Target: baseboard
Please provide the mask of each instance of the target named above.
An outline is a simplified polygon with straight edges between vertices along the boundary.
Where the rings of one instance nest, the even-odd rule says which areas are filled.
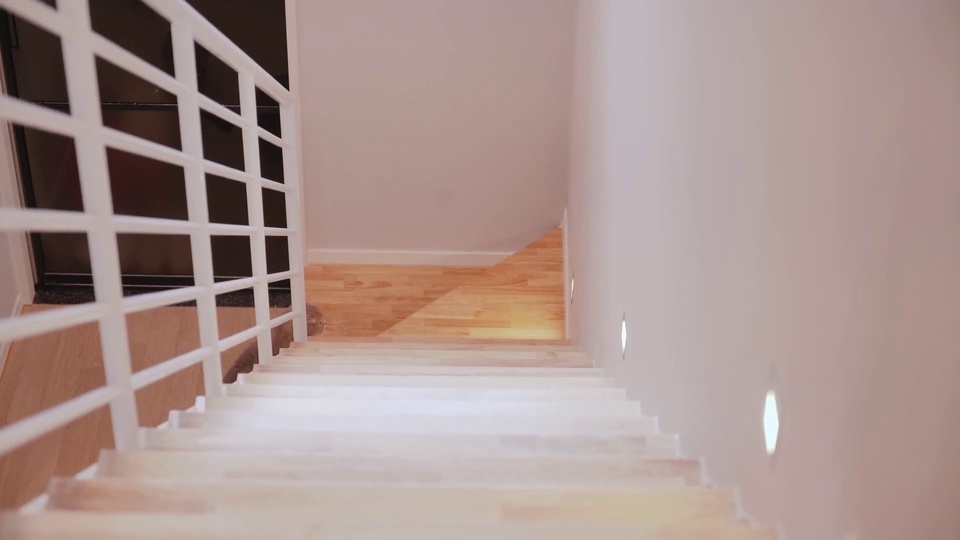
[[[5,365],[10,348],[11,342],[0,342],[0,377],[2,377]],[[9,316],[12,318],[20,315],[22,307],[22,298],[19,294],[15,299],[12,311]]]
[[[339,264],[362,265],[434,266],[469,267],[488,267],[493,266],[512,254],[512,252],[469,252],[423,251],[364,250],[355,250],[312,248],[307,251],[307,264],[322,264],[335,265]]]

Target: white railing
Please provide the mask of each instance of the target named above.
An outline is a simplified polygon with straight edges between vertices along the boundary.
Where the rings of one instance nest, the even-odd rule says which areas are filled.
[[[120,451],[138,446],[135,391],[195,364],[201,363],[206,396],[222,394],[221,352],[256,337],[261,358],[272,357],[270,329],[293,319],[295,340],[306,339],[304,283],[295,102],[290,92],[183,0],[143,0],[171,24],[175,78],[92,31],[87,0],[58,0],[58,10],[36,0],[0,0],[0,7],[60,37],[71,113],[56,112],[9,96],[0,96],[0,120],[71,137],[75,143],[84,212],[0,208],[0,231],[86,233],[90,250],[95,302],[0,321],[0,343],[92,322],[99,323],[106,385],[0,429],[0,455],[108,404],[110,408],[115,444]],[[177,96],[181,151],[103,126],[96,68],[97,56]],[[186,186],[188,217],[187,221],[114,215],[106,153],[108,147],[183,167]],[[131,297],[123,296],[117,239],[120,233],[189,234],[195,286]],[[194,299],[197,305],[201,347],[133,374],[125,315]],[[197,42],[239,73],[240,115],[198,93],[195,51]],[[201,109],[242,128],[244,170],[238,170],[204,159],[200,119]],[[209,223],[205,175],[209,173],[246,184],[249,226]],[[253,277],[214,283],[211,235],[249,236]],[[254,288],[255,327],[223,339],[219,339],[215,295]],[[281,138],[257,126],[256,92],[258,88],[280,104]],[[261,176],[259,146],[260,138],[282,148],[284,183],[267,180]],[[262,187],[284,194],[288,228],[264,227]],[[288,240],[290,271],[268,274],[265,236],[285,236]],[[287,279],[291,281],[292,312],[270,319],[268,283]]]

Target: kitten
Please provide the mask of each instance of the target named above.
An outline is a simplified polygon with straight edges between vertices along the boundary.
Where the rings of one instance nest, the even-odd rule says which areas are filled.
[[[257,342],[255,341],[244,350],[224,376],[223,383],[231,383],[235,382],[239,373],[251,373],[254,365],[259,363]],[[289,347],[293,340],[293,325],[291,320],[281,325],[272,329],[272,352],[275,357],[279,353],[280,349]],[[325,322],[323,314],[319,308],[314,305],[307,303],[306,308],[307,335],[323,334],[325,328]]]

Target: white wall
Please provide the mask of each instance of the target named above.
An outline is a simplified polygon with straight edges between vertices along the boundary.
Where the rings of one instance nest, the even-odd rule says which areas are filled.
[[[298,0],[297,8],[308,247],[332,249],[479,252],[512,252],[560,223],[565,197],[574,0]]]
[[[18,285],[16,279],[14,279],[15,273],[12,248],[7,233],[0,233],[0,318],[5,318],[11,315],[16,304],[19,293]]]
[[[648,413],[660,415],[662,428],[682,434],[688,455],[706,455],[710,476],[722,486],[741,485],[746,510],[761,521],[785,524],[790,540],[839,540],[852,531],[864,539],[960,539],[960,285],[960,2],[944,0],[727,0],[597,0],[580,5],[569,224],[577,291],[571,319],[577,342],[600,359]],[[761,422],[764,396],[774,375],[781,405],[781,448],[773,464],[766,459]],[[620,361],[619,326],[625,310],[629,331],[626,361]]]

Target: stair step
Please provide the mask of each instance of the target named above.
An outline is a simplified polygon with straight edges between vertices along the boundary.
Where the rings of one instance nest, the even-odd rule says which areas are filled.
[[[477,376],[465,377],[449,375],[339,375],[316,373],[294,373],[255,371],[247,374],[240,374],[237,382],[244,383],[297,385],[308,386],[351,386],[380,387],[457,388],[490,388],[495,389],[518,388],[566,388],[613,387],[610,380],[600,376],[562,376],[540,377],[516,376]]]
[[[255,452],[281,450],[292,452],[306,452],[345,456],[388,457],[420,457],[453,458],[510,456],[517,457],[637,457],[668,458],[678,456],[677,436],[663,435],[613,435],[591,436],[562,435],[558,436],[538,435],[348,433],[329,433],[286,430],[172,429],[141,429],[141,443],[144,449],[213,451],[222,450]]]
[[[307,348],[390,349],[397,350],[403,349],[430,350],[532,350],[565,352],[579,350],[567,340],[531,339],[506,339],[428,336],[417,337],[411,336],[346,337],[326,334],[312,337],[305,342],[294,343],[290,347]]]
[[[733,494],[702,488],[634,490],[616,489],[529,489],[487,488],[481,489],[332,486],[298,483],[235,481],[203,482],[174,482],[149,479],[130,480],[97,478],[89,480],[55,479],[50,484],[48,508],[56,510],[147,512],[184,512],[234,516],[239,519],[254,514],[268,514],[278,522],[321,525],[336,523],[390,524],[525,523],[590,523],[668,525],[682,523],[686,525],[734,525],[737,519]]]
[[[711,540],[777,540],[776,530],[734,525],[722,525],[708,528],[683,526],[671,526],[654,528],[631,525],[530,525],[526,524],[490,525],[468,523],[457,525],[432,526],[418,525],[324,525],[320,527],[304,522],[280,521],[257,511],[236,519],[186,513],[88,513],[65,511],[48,511],[37,514],[22,514],[8,513],[0,515],[0,538],[11,540],[260,540],[268,538],[287,540],[526,540]]]
[[[398,388],[386,387],[349,387],[273,385],[246,383],[225,385],[226,395],[233,396],[286,397],[356,400],[370,399],[393,400],[428,400],[491,401],[495,400],[512,401],[567,401],[574,402],[614,400],[627,399],[624,389],[609,387],[566,388],[430,388],[402,387]]]
[[[584,402],[570,401],[523,401],[381,400],[340,400],[336,399],[251,397],[225,396],[205,398],[201,396],[196,399],[198,411],[253,411],[347,417],[362,416],[428,416],[459,417],[472,419],[476,417],[503,417],[518,418],[541,417],[592,418],[635,418],[641,416],[638,403],[626,400],[613,400]]]
[[[567,363],[573,367],[579,366],[592,367],[592,363],[588,357],[576,350],[550,351],[539,349],[522,350],[518,349],[485,350],[467,349],[441,350],[437,349],[389,348],[349,348],[292,346],[283,350],[284,355],[293,357],[300,356],[319,358],[345,356],[359,359],[366,358],[387,358],[427,365],[467,362],[480,362],[475,365],[501,365],[501,363],[520,362],[534,363],[543,362],[547,365]]]
[[[425,366],[396,364],[391,364],[384,360],[376,360],[380,363],[352,363],[348,360],[334,362],[330,359],[321,363],[314,363],[312,359],[305,358],[292,360],[288,357],[276,357],[269,362],[255,366],[255,371],[272,372],[288,372],[334,374],[376,374],[389,375],[458,376],[462,377],[483,376],[527,377],[578,377],[603,376],[603,370],[588,367],[572,368],[516,367]]]
[[[169,478],[199,480],[271,480],[389,484],[499,486],[527,487],[574,486],[602,487],[668,487],[695,486],[701,483],[700,463],[695,460],[669,459],[608,458],[482,457],[454,458],[418,457],[396,458],[329,455],[283,451],[269,452],[214,452],[102,451],[96,475],[104,477],[143,478]]]
[[[478,417],[463,418],[432,415],[362,416],[330,416],[271,412],[248,410],[211,410],[203,412],[191,412],[171,411],[170,422],[172,427],[192,428],[286,429],[291,430],[349,433],[462,433],[514,435],[657,435],[657,419],[637,416],[632,418],[606,417],[561,417],[557,416],[503,417]]]

